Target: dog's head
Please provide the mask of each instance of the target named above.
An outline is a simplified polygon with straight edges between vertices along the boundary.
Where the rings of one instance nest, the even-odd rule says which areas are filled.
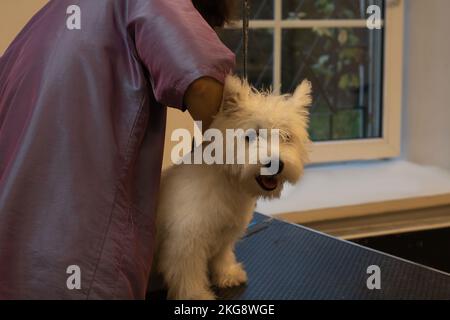
[[[307,81],[303,81],[296,89],[292,95],[275,95],[269,92],[260,92],[253,88],[245,81],[233,76],[228,76],[225,82],[223,101],[221,108],[211,127],[221,130],[224,137],[225,151],[227,159],[233,158],[234,162],[223,167],[226,172],[236,178],[246,191],[255,196],[270,198],[279,196],[285,182],[294,183],[301,177],[304,165],[307,159],[307,148],[310,142],[308,132],[309,107],[312,101],[311,94],[311,84]],[[238,148],[244,146],[245,153],[240,153]],[[230,136],[230,128],[235,134]],[[253,158],[257,155],[257,161]]]

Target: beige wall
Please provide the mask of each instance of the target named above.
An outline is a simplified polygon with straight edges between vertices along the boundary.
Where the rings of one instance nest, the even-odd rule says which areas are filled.
[[[193,121],[188,112],[183,113],[177,110],[169,108],[167,125],[166,134],[165,149],[163,166],[166,167],[172,164],[170,160],[170,152],[175,144],[170,141],[170,136],[174,129],[181,128],[187,128],[193,135]]]
[[[442,167],[450,170],[450,43],[448,33],[450,26],[448,15],[450,11],[450,0],[408,0],[406,12],[405,58],[404,115],[403,149],[404,157],[409,160],[423,164]]]
[[[43,6],[47,3],[47,0],[0,0],[0,55],[2,54],[14,38],[32,16]],[[172,144],[170,141],[170,134],[173,129],[181,127],[192,128],[192,120],[188,113],[182,113],[176,110],[169,109],[166,139],[166,151],[164,157],[164,166],[170,165],[170,152]]]
[[[0,0],[0,54],[3,54],[4,51],[17,34],[31,17],[35,13],[44,5],[47,3],[47,0]]]

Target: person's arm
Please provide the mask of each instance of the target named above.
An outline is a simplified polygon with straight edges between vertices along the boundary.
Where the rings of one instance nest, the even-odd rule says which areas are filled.
[[[202,121],[202,129],[205,130],[209,128],[213,120],[213,116],[218,112],[222,102],[223,92],[223,85],[213,78],[207,77],[203,77],[193,82],[188,88],[184,97],[184,103],[187,107],[191,115],[195,121]]]
[[[207,128],[211,123],[213,115],[217,113],[221,103],[224,79],[227,75],[232,72],[235,66],[235,56],[220,40],[215,32],[202,17],[190,1],[180,0],[163,1],[159,0],[128,0],[128,12],[129,16],[128,29],[135,42],[137,53],[148,70],[155,98],[162,105],[177,107],[184,111],[188,109],[195,120],[203,121],[203,127]]]

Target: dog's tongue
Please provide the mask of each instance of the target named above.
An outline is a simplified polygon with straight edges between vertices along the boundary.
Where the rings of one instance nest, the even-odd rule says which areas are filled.
[[[260,182],[264,185],[264,187],[270,190],[277,188],[278,182],[276,178],[277,177],[271,176],[261,176]]]

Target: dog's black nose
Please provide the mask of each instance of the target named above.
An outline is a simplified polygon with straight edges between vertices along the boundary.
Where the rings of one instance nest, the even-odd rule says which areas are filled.
[[[284,167],[284,162],[281,160],[279,160],[278,163],[279,163],[278,167],[278,171],[275,173],[273,174],[275,175],[279,174],[283,171]],[[270,161],[265,165],[263,166],[266,168],[272,168],[272,161]]]

